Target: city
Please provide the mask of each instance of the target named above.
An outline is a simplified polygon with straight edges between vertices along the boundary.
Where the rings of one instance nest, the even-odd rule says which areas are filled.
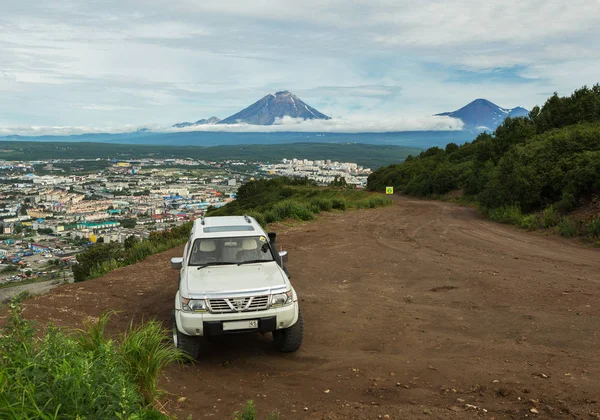
[[[0,161],[0,288],[41,281],[64,282],[74,281],[70,266],[77,263],[76,255],[96,243],[125,242],[128,238],[145,239],[153,232],[165,230],[202,216],[209,207],[220,207],[236,199],[237,188],[243,183],[256,178],[275,176],[306,177],[315,181],[320,185],[328,185],[337,178],[344,178],[349,186],[365,187],[370,170],[350,162],[334,162],[330,160],[284,159],[278,163],[235,161],[206,161],[194,159],[172,159],[149,158],[136,160],[98,159],[60,159],[29,161]]]

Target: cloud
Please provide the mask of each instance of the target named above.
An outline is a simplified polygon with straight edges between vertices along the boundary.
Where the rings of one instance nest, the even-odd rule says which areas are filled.
[[[100,2],[77,2],[58,0],[36,4],[4,1],[0,25],[0,121],[4,126],[79,127],[142,125],[149,121],[157,127],[216,115],[225,118],[272,91],[288,89],[325,114],[349,119],[352,114],[379,115],[390,113],[410,118],[456,109],[477,97],[484,97],[505,106],[541,104],[547,92],[566,94],[583,85],[599,82],[600,53],[596,44],[600,36],[600,0],[506,0],[498,3],[472,0],[352,0],[265,0],[175,1],[167,3],[157,0],[108,0]]]
[[[378,133],[387,132],[439,130],[462,130],[463,124],[461,120],[449,117],[429,116],[414,118],[391,116],[375,119],[365,116],[355,116],[347,118],[333,118],[329,120],[313,120],[295,119],[290,117],[278,118],[272,126],[264,126],[244,124],[228,124],[202,125],[179,129],[174,131],[208,131],[231,132],[314,132],[337,133]]]
[[[288,117],[277,119],[273,125],[267,126],[244,124],[228,124],[200,125],[181,128],[168,127],[155,125],[144,126],[102,127],[66,126],[42,126],[0,127],[0,135],[9,135],[16,134],[32,136],[47,135],[65,136],[66,135],[96,133],[131,133],[143,129],[158,133],[197,132],[229,132],[234,133],[257,132],[261,133],[282,132],[290,132],[341,133],[376,133],[410,131],[422,131],[461,130],[463,126],[462,120],[444,116],[429,116],[413,118],[395,116],[379,117],[375,120],[371,117],[355,115],[351,117],[341,118],[333,118],[329,120],[307,120]]]

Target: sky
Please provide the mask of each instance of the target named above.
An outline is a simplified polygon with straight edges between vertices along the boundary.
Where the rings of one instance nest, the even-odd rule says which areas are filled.
[[[501,2],[483,2],[479,0],[201,0],[110,0],[96,1],[54,0],[50,2],[0,0],[0,133],[72,133],[102,131],[129,131],[144,127],[160,130],[174,123],[215,116],[225,118],[270,93],[287,89],[315,108],[333,118],[327,127],[343,127],[347,131],[397,131],[405,129],[460,129],[459,121],[435,118],[432,114],[458,109],[476,98],[485,98],[505,108],[540,105],[554,92],[567,96],[580,86],[600,83],[600,0],[505,0]]]

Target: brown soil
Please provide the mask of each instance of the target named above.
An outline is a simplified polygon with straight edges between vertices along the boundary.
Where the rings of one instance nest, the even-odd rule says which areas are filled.
[[[394,207],[323,215],[318,221],[294,226],[280,226],[279,243],[290,252],[289,266],[305,318],[305,341],[298,353],[285,355],[273,351],[269,335],[230,336],[212,341],[208,355],[192,365],[170,367],[160,385],[172,394],[165,408],[179,417],[227,419],[246,399],[254,399],[261,415],[277,409],[283,419],[339,419],[474,418],[599,418],[600,385],[600,252],[558,237],[529,233],[482,219],[474,210],[447,203],[397,198]],[[120,311],[110,324],[113,332],[125,330],[130,320],[155,317],[168,323],[177,286],[177,273],[169,269],[168,259],[182,251],[172,250],[98,279],[60,287],[44,296],[25,301],[25,315],[45,324],[49,319],[62,326],[75,327],[109,309]]]

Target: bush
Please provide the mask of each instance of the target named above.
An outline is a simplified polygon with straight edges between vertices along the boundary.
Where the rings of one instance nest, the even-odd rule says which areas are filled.
[[[588,224],[586,229],[592,237],[600,238],[600,218],[597,218],[593,220]]]
[[[313,213],[309,207],[305,204],[297,201],[287,200],[279,203],[275,205],[271,211],[276,215],[277,220],[282,220],[290,218],[299,220],[304,221],[313,220]]]
[[[331,199],[325,198],[315,198],[310,201],[310,205],[316,210],[318,210],[314,212],[317,213],[323,211],[331,211],[333,208],[333,203]]]
[[[165,418],[162,414],[152,408],[157,392],[147,393],[147,386],[136,379],[141,376],[155,377],[168,363],[184,359],[179,351],[164,344],[164,353],[156,351],[158,338],[165,343],[169,336],[157,328],[154,321],[139,326],[136,330],[139,344],[143,349],[136,353],[127,350],[131,347],[126,337],[120,342],[106,338],[104,331],[109,315],[102,315],[97,323],[91,324],[74,336],[67,335],[51,325],[39,339],[29,322],[23,319],[19,305],[12,303],[11,313],[0,339],[0,418],[14,419],[39,418],[49,419],[110,418],[124,419],[139,418]],[[149,361],[134,360],[141,355]],[[146,369],[151,364],[157,368]]]
[[[560,216],[555,206],[552,205],[543,210],[540,219],[540,221],[543,228],[549,228],[557,225],[560,220]]]
[[[521,225],[523,216],[522,215],[519,206],[515,205],[505,206],[489,210],[488,211],[488,217],[495,221],[502,223],[506,223],[510,224]]]
[[[531,214],[529,215],[523,215],[519,224],[520,227],[529,230],[534,230],[540,227],[540,222],[538,218],[535,214]]]
[[[333,198],[332,201],[332,208],[334,209],[341,210],[345,211],[348,207],[348,201],[342,198]]]
[[[191,228],[191,222],[189,222],[166,231],[158,232],[152,232],[147,240],[142,241],[134,240],[134,237],[127,238],[126,243],[122,246],[118,244],[96,244],[83,253],[77,255],[77,263],[72,267],[75,282],[78,282],[100,277],[111,271],[143,260],[149,256],[173,248],[186,242],[189,236]]]
[[[507,207],[514,206],[527,213],[539,211],[554,203],[554,207],[545,211],[539,220],[544,227],[556,226],[562,220],[558,214],[567,214],[578,206],[581,198],[600,190],[600,83],[591,88],[585,87],[576,91],[569,97],[559,97],[555,94],[547,100],[543,107],[535,107],[527,117],[507,118],[493,134],[483,133],[471,142],[460,146],[450,144],[443,150],[435,146],[400,164],[380,168],[369,176],[367,186],[370,190],[383,191],[386,186],[394,186],[396,190],[407,194],[434,197],[453,189],[462,189],[467,197],[474,199],[487,209],[501,209],[487,212],[496,219],[511,223],[518,219],[518,214]],[[525,224],[531,226],[532,219]]]
[[[267,223],[264,214],[256,211],[251,211],[246,214],[251,217],[252,217],[262,226],[266,226]]]
[[[569,237],[574,237],[578,235],[578,228],[576,223],[571,219],[567,217],[565,217],[560,221],[558,225],[559,231],[562,236]]]
[[[207,212],[207,216],[250,215],[263,225],[287,219],[294,219],[303,221],[312,220],[315,214],[326,211],[337,210],[346,210],[352,208],[373,208],[391,204],[390,200],[382,195],[375,196],[364,191],[351,188],[341,188],[317,187],[314,183],[303,179],[275,178],[267,180],[252,181],[241,186],[238,192],[238,199],[218,209],[212,209]]]
[[[131,323],[128,331],[122,337],[119,350],[124,359],[129,375],[134,378],[146,404],[150,405],[162,394],[157,387],[159,375],[169,364],[187,359],[181,352],[174,350],[168,338],[168,331],[164,329],[160,322],[152,320],[135,327]]]

